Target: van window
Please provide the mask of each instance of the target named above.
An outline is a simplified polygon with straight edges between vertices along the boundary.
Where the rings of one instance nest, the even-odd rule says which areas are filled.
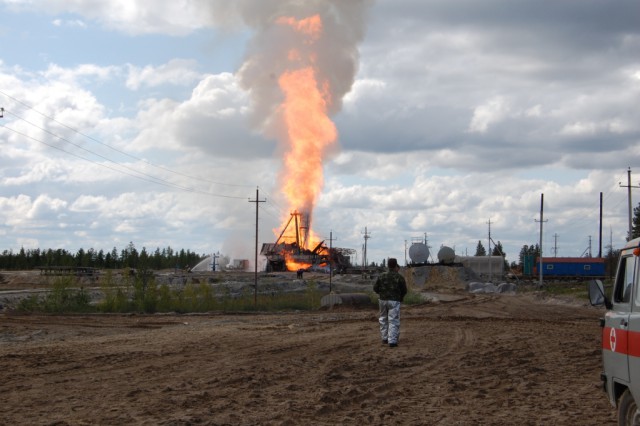
[[[614,298],[614,303],[629,303],[631,299],[635,280],[636,262],[636,256],[626,256],[621,259],[620,267],[619,267],[615,285]]]

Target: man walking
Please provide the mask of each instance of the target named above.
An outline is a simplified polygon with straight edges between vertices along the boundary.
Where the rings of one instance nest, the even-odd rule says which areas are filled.
[[[400,307],[403,299],[407,292],[406,282],[403,276],[399,274],[399,266],[396,258],[388,258],[388,272],[381,274],[376,281],[374,285],[374,290],[379,296],[379,318],[380,330],[383,344],[389,344],[389,347],[396,347],[398,343],[400,323]]]

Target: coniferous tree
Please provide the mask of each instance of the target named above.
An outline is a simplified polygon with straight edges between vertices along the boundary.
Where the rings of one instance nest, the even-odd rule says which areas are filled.
[[[492,256],[505,256],[504,251],[502,245],[500,241],[499,240],[493,248],[492,252]]]
[[[75,266],[80,267],[85,266],[89,266],[85,264],[85,253],[84,249],[80,248],[77,252],[75,258]]]
[[[118,268],[119,262],[117,261],[119,261],[117,248],[114,246],[112,250],[111,255],[112,268]]]
[[[5,250],[0,253],[0,269],[11,270],[27,270],[45,266],[86,267],[109,268],[118,268],[127,267],[147,269],[151,268],[156,269],[173,268],[179,260],[183,266],[193,266],[199,263],[205,256],[183,249],[178,252],[171,249],[159,249],[151,256],[144,247],[139,253],[131,241],[128,246],[122,250],[122,255],[118,259],[118,250],[115,246],[111,252],[97,251],[93,248],[87,250],[80,248],[77,252],[73,253],[63,249],[50,249],[45,250],[37,249],[26,249],[22,247],[18,253],[11,250]]]
[[[475,256],[486,256],[487,254],[486,250],[481,241],[479,239],[478,244],[476,250]]]
[[[640,237],[640,204],[639,202],[638,206],[633,209],[632,226],[632,228],[631,233],[632,231],[631,239]]]

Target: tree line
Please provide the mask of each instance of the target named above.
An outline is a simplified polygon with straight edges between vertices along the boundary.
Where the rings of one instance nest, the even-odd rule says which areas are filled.
[[[152,269],[156,270],[163,269],[193,267],[206,257],[184,249],[178,251],[168,247],[161,249],[157,248],[151,254],[144,246],[140,251],[131,241],[125,248],[119,251],[115,246],[111,251],[97,250],[91,248],[87,250],[81,248],[74,253],[65,249],[27,249],[21,248],[16,254],[11,250],[4,250],[0,255],[0,269],[7,270],[28,270],[43,266],[86,267],[92,267],[104,269],[132,268],[139,269]]]

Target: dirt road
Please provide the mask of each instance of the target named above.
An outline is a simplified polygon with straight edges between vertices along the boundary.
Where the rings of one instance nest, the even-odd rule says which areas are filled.
[[[403,306],[400,347],[390,349],[379,341],[375,309],[337,309],[311,313],[196,315],[55,316],[3,314],[0,318],[0,401],[2,424],[56,425],[121,424],[158,425],[308,425],[364,424],[437,425],[614,425],[616,416],[600,387],[600,310],[575,303],[526,295],[511,296],[469,295],[456,302]]]

